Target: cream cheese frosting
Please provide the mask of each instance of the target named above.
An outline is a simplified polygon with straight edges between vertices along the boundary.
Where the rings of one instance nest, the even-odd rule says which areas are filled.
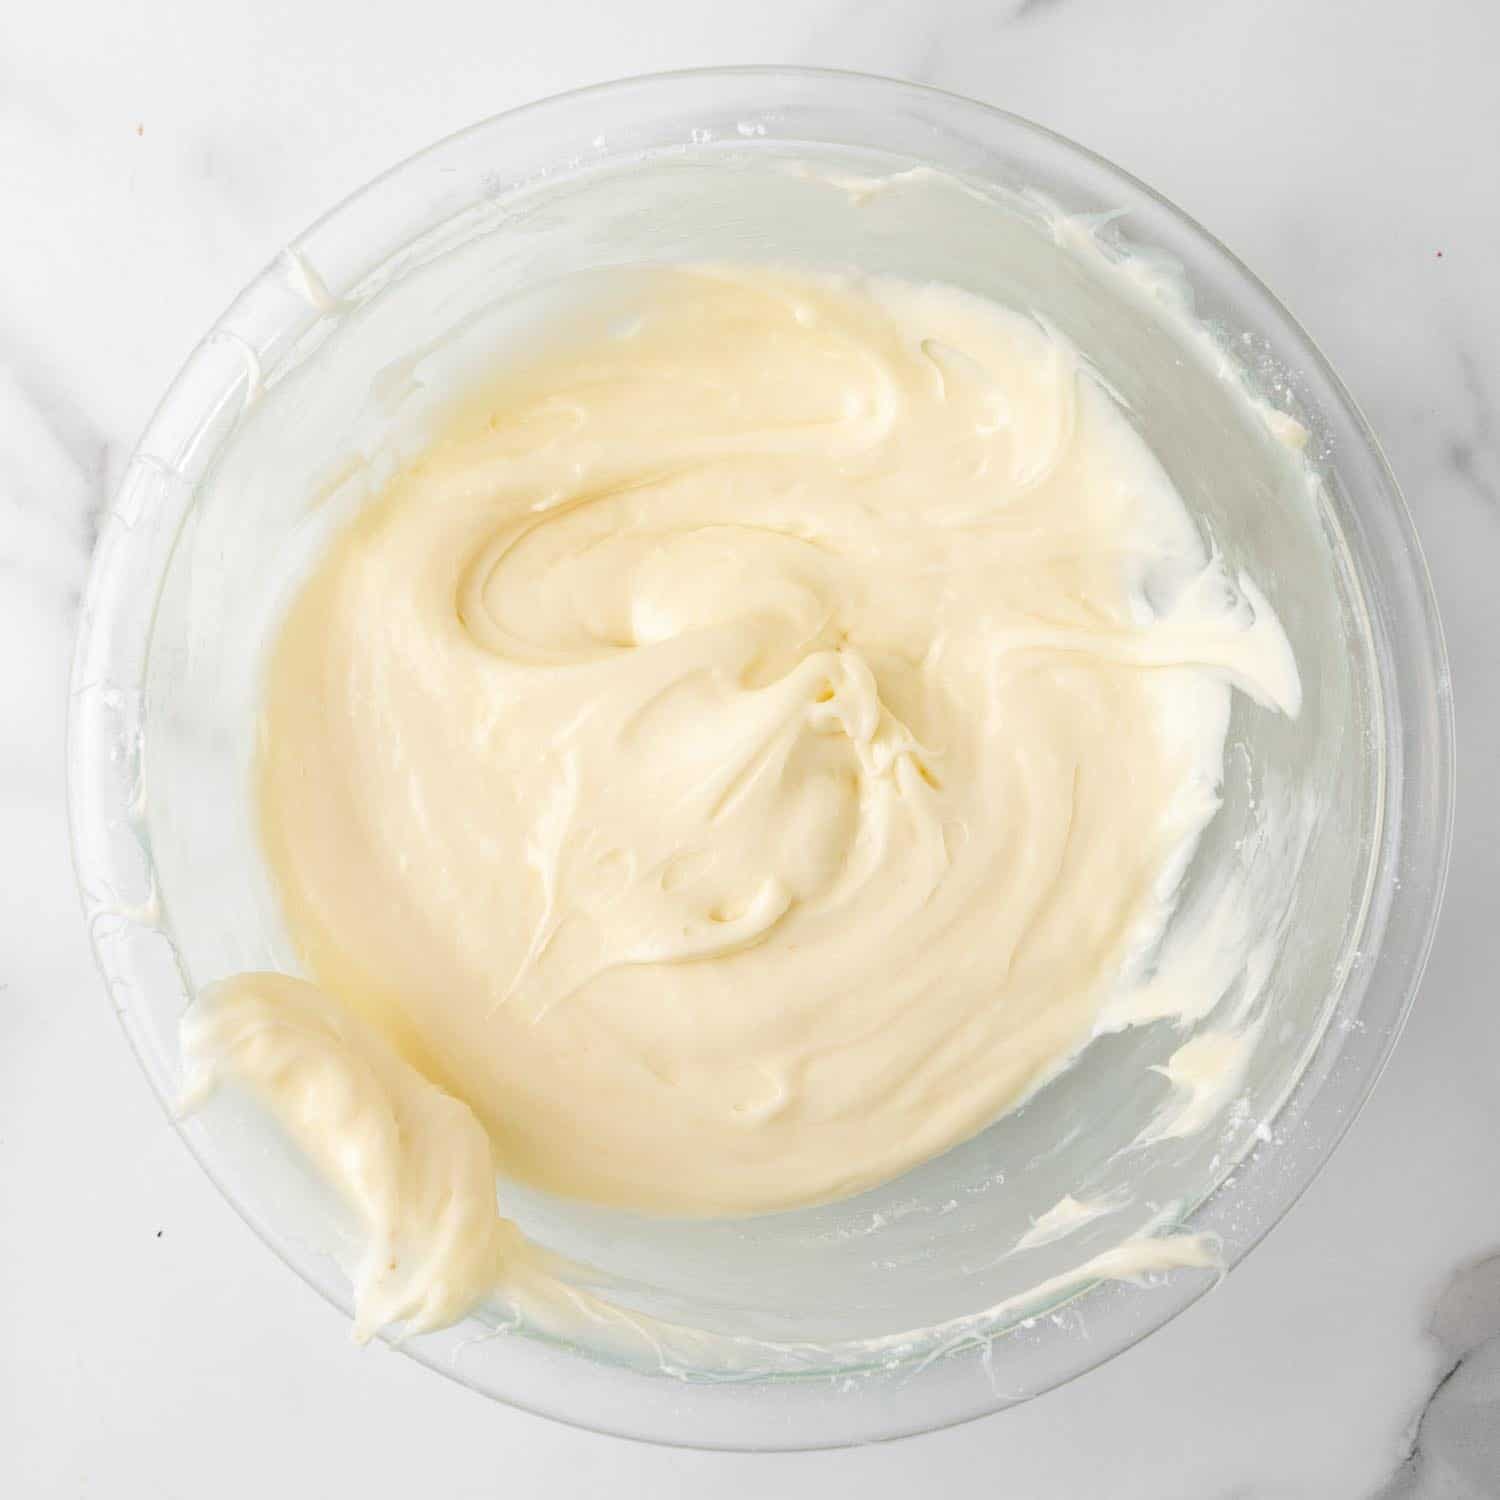
[[[1232,691],[1294,716],[1301,697],[1290,646],[1262,595],[1206,545],[1166,474],[1077,352],[1038,321],[946,287],[771,266],[634,267],[579,280],[571,314],[501,365],[325,553],[290,606],[268,659],[256,779],[266,857],[308,980],[248,974],[206,996],[189,1028],[193,1055],[256,1086],[360,1210],[372,1244],[359,1284],[362,1326],[450,1322],[525,1256],[495,1208],[495,1173],[559,1194],[647,1212],[693,1216],[749,1215],[828,1201],[880,1183],[972,1136],[1061,1070],[1112,1017],[1169,1013],[1157,950],[1183,870],[1216,806]],[[1222,1094],[1207,1043],[1173,1058],[1174,1135],[1198,1127]],[[1239,1069],[1249,1043],[1225,1036],[1219,1072]]]

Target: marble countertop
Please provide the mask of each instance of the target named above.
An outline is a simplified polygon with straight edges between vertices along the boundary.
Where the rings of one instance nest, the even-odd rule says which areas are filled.
[[[244,1498],[271,1493],[467,1496],[900,1496],[938,1491],[1066,1500],[1500,1496],[1500,1002],[1500,683],[1500,277],[1498,7],[1483,0],[1276,0],[1206,6],[1199,0],[774,0],[720,7],[693,0],[555,0],[544,8],[460,0],[58,1],[0,9],[0,1121],[0,1494]],[[1449,634],[1459,719],[1459,811],[1448,906],[1410,1026],[1371,1103],[1310,1194],[1232,1277],[1142,1347],[1049,1397],[967,1427],[883,1448],[773,1458],[672,1452],[596,1437],[496,1406],[380,1347],[355,1350],[339,1317],[251,1236],[171,1134],[107,1007],[87,951],[66,848],[62,746],[71,637],[98,515],[159,392],[232,294],[309,220],[390,163],[470,121],[564,87],[665,67],[752,61],[814,63],[902,75],[1000,103],[1092,146],[1158,187],[1233,246],[1306,323],[1364,406],[1405,488],[1427,551]]]

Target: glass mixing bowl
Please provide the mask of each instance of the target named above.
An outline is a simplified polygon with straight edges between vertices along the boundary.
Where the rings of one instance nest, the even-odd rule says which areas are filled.
[[[308,230],[242,293],[192,355],[143,435],[106,521],[85,602],[72,699],[70,778],[73,837],[91,935],[117,1011],[155,1089],[170,1111],[183,1090],[178,1021],[199,985],[245,968],[296,968],[255,846],[246,777],[260,644],[304,561],[416,443],[437,406],[526,317],[527,292],[570,271],[632,261],[740,257],[848,264],[956,284],[1043,315],[1090,357],[1226,556],[1266,590],[1298,654],[1306,705],[1294,723],[1236,701],[1222,808],[1188,871],[1181,904],[1191,910],[1204,872],[1254,846],[1265,808],[1281,808],[1295,834],[1262,859],[1250,917],[1278,939],[1261,1000],[1269,1018],[1234,1106],[1208,1131],[1127,1151],[1168,1087],[1151,1072],[1184,1038],[1166,1022],[1099,1038],[1065,1074],[974,1140],[881,1188],[835,1205],[735,1222],[665,1222],[563,1202],[505,1184],[505,1207],[535,1239],[600,1269],[625,1305],[728,1335],[800,1344],[797,1366],[741,1373],[655,1366],[508,1324],[501,1308],[403,1345],[422,1361],[500,1399],[595,1429],[692,1445],[780,1448],[838,1445],[948,1425],[1040,1393],[1127,1348],[1201,1294],[1213,1273],[1181,1270],[1147,1287],[1097,1282],[1078,1268],[1126,1235],[1184,1230],[1215,1236],[1232,1266],[1290,1206],[1347,1128],[1394,1042],[1420,976],[1440,901],[1452,818],[1452,706],[1439,621],[1410,519],[1374,439],[1341,383],[1284,308],[1219,243],[1151,190],[1083,149],[1014,116],[923,88],[855,75],[751,67],[633,79],[557,98],[486,121],[394,169]],[[174,1126],[249,1224],[328,1299],[348,1310],[345,1212],[256,1107],[227,1090]],[[1013,1253],[1029,1224],[1082,1183],[1117,1209],[1062,1240]],[[1005,1310],[960,1338],[914,1337],[872,1359],[870,1338],[938,1327],[996,1305]],[[1309,437],[1295,453],[1269,411],[1288,414]]]

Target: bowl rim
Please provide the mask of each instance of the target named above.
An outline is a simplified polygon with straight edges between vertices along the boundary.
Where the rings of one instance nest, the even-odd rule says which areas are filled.
[[[71,682],[67,756],[73,860],[95,956],[126,1034],[173,1125],[222,1195],[279,1257],[342,1312],[351,1306],[341,1278],[256,1215],[221,1177],[200,1133],[180,1116],[161,1060],[132,1008],[131,993],[141,981],[138,951],[116,941],[120,934],[165,937],[147,856],[131,849],[141,767],[110,757],[108,746],[138,742],[144,716],[140,690],[152,630],[149,619],[121,633],[121,609],[150,567],[193,500],[182,468],[215,423],[227,423],[258,390],[260,366],[309,332],[362,279],[358,266],[323,281],[319,241],[399,186],[432,178],[446,160],[478,140],[524,133],[532,123],[639,93],[691,92],[703,85],[804,87],[857,106],[848,91],[865,91],[890,104],[945,111],[974,126],[1042,145],[1149,205],[1261,304],[1294,368],[1314,377],[1354,443],[1368,483],[1358,497],[1384,571],[1360,584],[1383,584],[1386,594],[1369,602],[1388,655],[1379,662],[1388,699],[1384,811],[1371,859],[1374,936],[1342,979],[1342,1001],[1383,977],[1389,1015],[1378,1027],[1346,1038],[1338,1065],[1318,1080],[1320,1141],[1282,1171],[1269,1211],[1248,1231],[1214,1219],[1223,1184],[1189,1217],[1223,1236],[1230,1268],[1244,1258],[1302,1197],[1366,1103],[1408,1018],[1436,931],[1452,842],[1455,760],[1451,679],[1436,598],[1409,510],[1374,433],[1346,387],[1309,335],[1251,270],[1197,221],[1129,172],[1048,127],[955,93],[864,72],[750,64],[657,72],[595,84],[519,105],[454,132],[384,171],[318,218],[249,283],[190,354],[148,421],[105,518],[85,592]],[[678,1404],[695,1410],[642,1423],[600,1396],[587,1417],[554,1400],[530,1398],[518,1379],[502,1392],[456,1368],[464,1341],[438,1335],[401,1346],[431,1367],[513,1405],[591,1430],[688,1447],[797,1449],[831,1447],[953,1426],[1015,1402],[991,1382],[987,1349],[952,1356],[969,1371],[894,1420],[854,1413],[847,1399],[827,1402],[822,1427],[789,1417],[785,1402],[754,1415],[748,1439],[738,1432],[754,1394],[736,1386],[738,1414],[718,1424],[693,1425],[715,1402],[725,1408],[724,1387],[696,1387]],[[1087,1294],[1117,1305],[1126,1294],[1151,1307],[1117,1337],[1098,1339],[1060,1375],[1019,1399],[1055,1388],[1108,1361],[1186,1309],[1211,1283],[1200,1277],[1129,1294],[1112,1285]],[[1245,1158],[1234,1175],[1264,1174],[1275,1148],[1262,1145]],[[404,246],[383,244],[376,265],[388,263]],[[275,334],[251,339],[241,331],[251,325]],[[425,225],[447,222],[428,209]],[[1311,1068],[1291,1091],[1302,1095]],[[178,970],[184,1003],[191,993]]]

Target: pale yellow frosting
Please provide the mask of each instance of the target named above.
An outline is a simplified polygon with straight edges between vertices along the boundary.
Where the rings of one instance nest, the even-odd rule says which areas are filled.
[[[431,1296],[403,1280],[391,1305],[448,1318],[498,1274],[491,1168],[551,1191],[652,1212],[746,1215],[836,1198],[883,1181],[973,1135],[1068,1063],[1107,1013],[1127,1013],[1199,833],[1215,811],[1232,687],[1295,714],[1299,680],[1284,634],[1251,583],[1228,575],[1129,421],[1065,343],[1030,319],[942,287],[767,267],[620,270],[579,283],[572,313],[507,360],[326,553],[290,608],[269,661],[257,777],[266,851],[288,925],[317,992],[249,975],[209,1003],[196,1044],[263,1089],[321,1160],[379,1174],[356,1138],[380,1110],[323,1106],[351,1088],[391,1091],[396,1176],[423,1195],[434,1161],[464,1181],[487,1239],[417,1248],[448,1280]],[[423,1218],[386,1185],[353,1194],[390,1243],[420,1235]],[[1179,1129],[1193,1128],[1214,1092],[1196,1067]],[[431,1159],[413,1162],[403,1119],[416,1120]],[[1170,975],[1149,974],[1155,1013]]]

